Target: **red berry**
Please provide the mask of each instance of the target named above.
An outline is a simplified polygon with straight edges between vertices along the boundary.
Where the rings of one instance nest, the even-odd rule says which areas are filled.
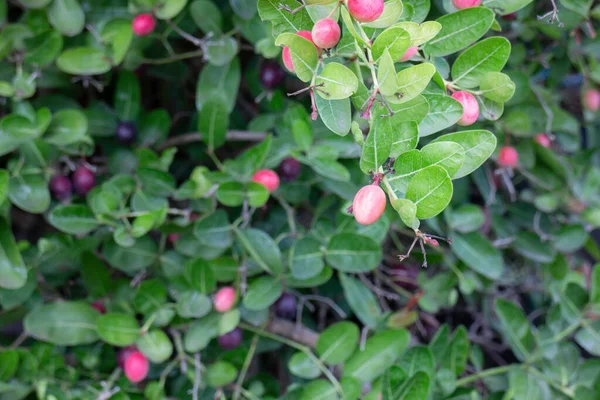
[[[289,182],[295,180],[299,175],[301,171],[301,163],[292,157],[288,157],[283,160],[280,164],[278,170],[279,174],[284,182]]]
[[[124,365],[124,370],[125,374],[130,382],[137,383],[145,379],[148,373],[149,369],[149,364],[148,360],[144,354],[136,350],[130,353],[125,360]]]
[[[169,242],[173,244],[174,243],[179,239],[181,235],[178,233],[173,233],[169,234],[167,238],[168,238]]]
[[[218,337],[217,341],[221,348],[225,350],[231,350],[237,348],[241,343],[243,334],[241,329],[237,326],[235,329],[225,334]]]
[[[401,62],[405,62],[411,59],[418,51],[418,47],[409,47],[399,61]]]
[[[325,18],[316,22],[312,30],[312,37],[316,46],[320,48],[328,49],[334,47],[339,42],[341,34],[340,28],[337,22],[330,18]]]
[[[505,146],[500,149],[498,160],[498,164],[503,167],[516,167],[518,164],[519,157],[518,153],[514,147],[510,146]]]
[[[538,144],[546,148],[548,148],[551,146],[551,142],[549,137],[545,134],[543,133],[539,133],[541,134],[537,134],[534,139]]]
[[[84,166],[79,166],[73,174],[72,179],[74,189],[77,194],[84,196],[94,187],[96,182],[95,175],[93,172]]]
[[[292,58],[290,50],[288,46],[284,46],[282,53],[282,56],[283,62],[285,66],[290,72],[294,72],[295,69],[292,60]],[[297,34],[301,36],[310,41],[310,42],[314,44],[314,43],[311,32],[309,31],[303,30],[305,31],[298,31]],[[314,46],[318,49],[316,45]]]
[[[517,19],[517,15],[514,11],[513,13],[507,14],[501,17],[503,18],[503,19],[508,21],[512,21]]]
[[[216,292],[213,302],[213,306],[216,311],[223,313],[228,311],[232,308],[235,303],[236,299],[236,291],[231,287],[224,287]]]
[[[374,21],[380,17],[383,12],[384,8],[384,0],[348,0],[347,3],[348,10],[351,16],[355,19],[360,22],[370,22]]]
[[[129,356],[132,353],[137,351],[137,349],[135,346],[131,345],[132,346],[128,346],[121,349],[120,350],[117,355],[117,360],[118,364],[121,369],[124,369],[126,360]]]
[[[273,89],[279,86],[283,81],[285,77],[285,72],[280,66],[277,62],[271,61],[264,61],[261,67],[260,74],[260,80],[263,86],[269,89]]]
[[[118,141],[125,144],[129,144],[135,141],[137,134],[137,129],[135,125],[131,122],[122,122],[118,124],[116,132],[116,137]]]
[[[362,187],[356,194],[353,201],[352,210],[354,216],[357,222],[362,225],[366,225],[371,224],[378,220],[385,210],[386,204],[386,197],[384,192],[378,185],[372,184]]]
[[[104,314],[106,313],[106,310],[104,305],[102,301],[99,300],[92,302],[91,306],[99,312],[99,313]]]
[[[589,89],[584,92],[583,101],[584,107],[588,110],[594,112],[598,111],[600,108],[600,91],[596,89]]]
[[[460,10],[468,8],[470,8],[478,6],[482,3],[482,0],[452,0],[452,2],[457,9]]]
[[[463,108],[463,114],[461,118],[457,123],[458,125],[463,126],[467,126],[473,124],[477,119],[479,115],[479,107],[477,101],[474,96],[470,93],[465,91],[458,91],[453,93],[451,97],[460,102]]]
[[[286,319],[291,320],[295,319],[297,310],[297,302],[296,297],[289,293],[283,293],[280,297],[275,304],[275,312],[278,317]]]
[[[133,20],[132,23],[132,29],[134,33],[139,36],[143,36],[148,35],[153,32],[155,28],[156,22],[153,15],[149,13],[138,14]]]
[[[268,191],[272,193],[279,187],[280,181],[277,173],[272,170],[268,169],[264,169],[256,172],[252,177],[252,181],[259,183],[266,187]]]
[[[55,175],[49,183],[49,189],[56,200],[64,200],[69,198],[72,194],[72,184],[70,180],[66,177],[61,175]]]

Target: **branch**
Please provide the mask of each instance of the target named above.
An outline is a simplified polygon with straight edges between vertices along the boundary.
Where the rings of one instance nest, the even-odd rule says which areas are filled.
[[[309,347],[314,348],[319,336],[316,332],[302,325],[297,326],[292,322],[281,319],[273,318],[269,323],[265,329],[267,331],[284,337]]]
[[[167,148],[175,146],[179,146],[203,141],[202,135],[198,132],[192,132],[172,137],[164,142],[157,146],[157,150],[161,151]],[[226,140],[231,141],[243,141],[258,142],[263,140],[267,136],[267,132],[255,132],[247,131],[231,130],[227,132]]]

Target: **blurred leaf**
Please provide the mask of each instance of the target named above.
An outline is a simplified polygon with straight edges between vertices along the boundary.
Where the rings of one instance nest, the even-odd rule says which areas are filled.
[[[56,345],[63,346],[74,346],[93,343],[98,339],[96,328],[96,323],[99,313],[88,304],[77,302],[57,302],[39,306],[28,313],[23,322],[25,331],[31,336],[37,339],[49,342]]]
[[[360,281],[352,277],[341,272],[339,272],[339,278],[344,292],[344,296],[350,307],[360,321],[365,325],[371,328],[375,328],[379,322],[380,318],[382,317],[382,313],[376,298],[372,291]]]
[[[280,280],[274,277],[268,276],[263,276],[250,282],[245,296],[243,300],[244,307],[250,310],[259,310],[264,309],[272,305],[280,297],[283,292],[283,286]]]
[[[320,334],[315,349],[321,360],[325,363],[333,365],[346,361],[354,352],[357,346],[359,335],[359,329],[353,322],[343,321],[329,326],[327,329]]]
[[[22,287],[26,284],[28,272],[11,230],[11,227],[4,218],[0,218],[0,288],[11,289],[18,289]]]
[[[325,255],[327,262],[333,267],[340,271],[357,273],[360,272],[366,272],[375,269],[381,260],[382,254],[380,246],[370,237],[351,233],[342,233],[333,236],[329,241]]]
[[[119,313],[109,313],[99,316],[96,321],[98,334],[102,340],[111,345],[123,347],[135,343],[140,334],[140,328],[135,318],[131,315]]]

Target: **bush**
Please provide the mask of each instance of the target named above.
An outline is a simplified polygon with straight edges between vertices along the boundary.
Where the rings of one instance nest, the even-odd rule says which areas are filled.
[[[600,117],[600,42],[595,33],[600,7],[589,2],[476,1],[382,0],[189,0],[0,0],[0,155],[0,400],[217,399],[600,399],[600,263],[600,250],[593,231],[600,226]]]

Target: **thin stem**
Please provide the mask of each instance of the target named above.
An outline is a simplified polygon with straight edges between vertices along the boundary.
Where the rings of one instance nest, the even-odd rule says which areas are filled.
[[[285,211],[287,216],[287,220],[290,230],[291,236],[294,237],[296,236],[297,232],[296,224],[295,219],[295,211],[293,207],[282,198],[284,197],[277,195],[279,196],[275,196],[276,199],[280,204]]]
[[[173,62],[201,56],[205,53],[200,49],[198,50],[183,53],[175,54],[171,56],[162,58],[150,59],[146,58],[142,59],[142,63],[149,64],[158,65],[167,64]]]
[[[258,342],[259,336],[257,333],[253,338],[245,360],[236,382],[236,387],[233,396],[233,400],[239,399],[240,394],[243,389],[242,386],[249,367],[253,358]]]
[[[475,374],[470,375],[456,381],[456,386],[463,386],[475,381],[491,376],[495,375],[509,372],[511,368],[513,368],[516,366],[510,365],[503,366],[487,369]]]

